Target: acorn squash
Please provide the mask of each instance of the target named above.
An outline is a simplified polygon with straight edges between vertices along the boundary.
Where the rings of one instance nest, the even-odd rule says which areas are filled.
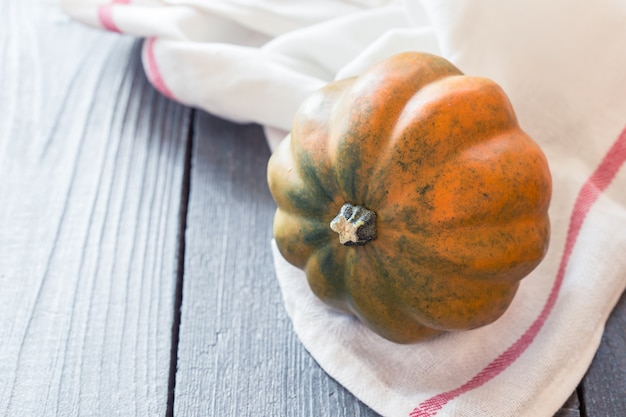
[[[409,52],[398,54],[372,67],[360,76],[331,83],[307,99],[297,111],[291,131],[271,156],[268,166],[268,184],[278,207],[274,219],[274,237],[280,252],[288,262],[304,270],[311,290],[328,305],[353,315],[378,334],[397,343],[414,343],[444,332],[471,329],[492,323],[507,310],[522,280],[541,262],[547,250],[550,232],[548,210],[551,194],[551,177],[547,161],[540,147],[520,128],[509,99],[497,84],[483,77],[466,76],[446,59],[428,54]]]

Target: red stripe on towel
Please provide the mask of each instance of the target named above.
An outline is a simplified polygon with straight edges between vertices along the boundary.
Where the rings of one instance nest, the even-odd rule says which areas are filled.
[[[144,64],[147,76],[152,85],[160,92],[168,98],[175,100],[175,98],[171,91],[166,84],[162,76],[156,61],[154,53],[154,47],[155,37],[147,38],[144,48]]]
[[[624,129],[603,159],[595,171],[581,188],[574,206],[570,222],[564,250],[554,284],[547,300],[540,314],[526,331],[518,340],[471,379],[461,386],[453,390],[436,395],[422,402],[410,413],[410,417],[433,417],[451,400],[486,383],[510,366],[531,344],[547,320],[556,302],[571,255],[584,221],[592,206],[601,194],[608,186],[626,160],[626,129]]]
[[[111,3],[98,6],[98,18],[102,26],[106,29],[110,31],[121,33],[120,29],[114,21],[112,15],[112,10],[114,5],[121,4],[129,4],[131,0],[113,0]]]

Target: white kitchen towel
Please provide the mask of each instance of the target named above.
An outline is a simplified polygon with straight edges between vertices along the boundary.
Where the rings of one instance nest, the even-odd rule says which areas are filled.
[[[442,55],[467,74],[490,77],[504,88],[513,104],[523,129],[540,144],[547,156],[553,176],[551,245],[545,260],[523,283],[509,310],[494,324],[467,332],[451,333],[417,345],[395,345],[369,332],[353,318],[333,312],[312,295],[302,272],[286,263],[273,245],[276,272],[294,328],[303,344],[325,370],[370,407],[385,416],[528,416],[533,417],[552,416],[570,395],[586,371],[599,344],[606,319],[626,286],[626,169],[622,168],[626,155],[626,3],[609,0],[528,0],[524,2],[509,0],[389,0],[291,0],[177,0],[61,0],[62,7],[71,15],[87,24],[144,38],[143,61],[149,80],[166,96],[235,121],[259,123],[265,127],[271,149],[284,135],[301,100],[329,81],[357,74],[377,61],[402,50],[417,50]]]

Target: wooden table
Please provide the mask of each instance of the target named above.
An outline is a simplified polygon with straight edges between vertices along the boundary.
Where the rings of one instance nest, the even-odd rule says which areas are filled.
[[[377,415],[325,374],[299,343],[284,310],[270,255],[271,222],[275,207],[265,183],[265,166],[270,154],[259,126],[237,125],[165,99],[148,84],[140,64],[140,40],[83,27],[63,15],[52,0],[5,0],[0,3],[0,305],[0,415],[26,417],[57,416],[373,416]],[[601,347],[584,381],[558,415],[565,416],[626,416],[626,300],[623,296],[609,321]]]

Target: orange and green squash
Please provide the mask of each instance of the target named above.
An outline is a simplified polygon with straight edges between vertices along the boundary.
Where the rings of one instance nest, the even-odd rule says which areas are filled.
[[[444,332],[476,328],[497,320],[509,306],[523,277],[527,276],[542,260],[547,250],[550,232],[548,210],[551,194],[551,177],[548,164],[540,147],[520,128],[508,98],[497,84],[485,78],[467,76],[442,57],[414,52],[397,54],[356,77],[333,82],[308,98],[297,111],[291,131],[271,156],[268,166],[268,184],[278,207],[274,221],[274,236],[279,251],[288,262],[304,270],[311,290],[328,305],[353,315],[378,334],[396,343],[414,343]]]

